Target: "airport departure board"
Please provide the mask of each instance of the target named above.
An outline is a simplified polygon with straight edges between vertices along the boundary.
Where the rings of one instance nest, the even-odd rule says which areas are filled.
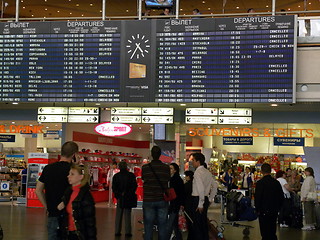
[[[16,22],[0,23],[0,101],[5,102],[173,102],[222,103],[290,103],[295,101],[296,21],[295,16],[259,16],[252,17],[197,19],[173,19],[118,21],[80,21],[58,22]]]

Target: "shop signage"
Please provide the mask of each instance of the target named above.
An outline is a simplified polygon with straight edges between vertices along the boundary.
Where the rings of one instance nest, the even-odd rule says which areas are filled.
[[[70,123],[97,123],[99,122],[99,118],[98,115],[68,115],[68,120],[66,120]]]
[[[212,116],[213,114],[215,117],[218,113],[218,109],[216,108],[186,108],[186,115],[204,116]]]
[[[253,145],[253,137],[223,137],[223,145]]]
[[[142,116],[142,123],[157,124],[157,123],[172,124],[173,122],[173,116]]]
[[[39,107],[38,110],[38,114],[68,114],[68,107]]]
[[[313,129],[287,129],[281,128],[275,129],[267,128],[263,129],[253,128],[189,128],[188,132],[189,136],[218,136],[229,137],[233,136],[240,137],[278,137],[282,138],[287,137],[310,138],[314,137]]]
[[[68,118],[67,115],[38,115],[37,121],[40,122],[57,122],[55,123],[62,122],[67,122]]]
[[[228,116],[252,116],[252,109],[250,108],[219,108],[219,115]]]
[[[58,130],[47,130],[47,132],[43,134],[44,139],[59,139],[60,137],[60,131]]]
[[[10,182],[8,181],[2,181],[0,185],[0,190],[3,191],[9,191],[10,189]]]
[[[27,125],[10,125],[8,126],[4,125],[0,125],[0,133],[40,133],[44,132],[42,130],[44,126],[42,125],[37,125],[33,126]]]
[[[286,137],[274,137],[274,146],[304,146],[305,140],[304,138],[300,138]]]
[[[87,115],[98,115],[99,113],[99,108],[95,107],[69,107],[68,114],[69,114],[73,115],[71,114]]]
[[[120,116],[114,115],[112,116],[111,117],[111,122],[114,123],[141,123],[141,116]]]
[[[244,125],[248,125],[252,124],[252,118],[250,117],[219,117],[218,122],[218,124],[229,124]]]
[[[173,108],[142,108],[142,115],[161,115],[159,116],[166,115],[173,115],[174,112]]]
[[[114,107],[112,108],[111,109],[111,114],[114,115],[141,115],[141,108],[139,107]]]
[[[117,136],[121,136],[129,134],[132,130],[132,129],[129,125],[120,123],[103,123],[96,126],[95,127],[95,131],[99,134],[106,136],[110,136],[114,137]]]
[[[15,142],[15,135],[0,135],[0,142]]]
[[[186,124],[217,124],[217,117],[206,117],[190,116],[186,116],[185,120]]]

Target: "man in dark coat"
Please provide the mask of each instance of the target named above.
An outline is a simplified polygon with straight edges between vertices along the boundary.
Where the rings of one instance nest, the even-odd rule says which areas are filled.
[[[137,206],[137,198],[136,194],[137,184],[135,175],[127,170],[127,163],[123,161],[119,163],[120,172],[114,175],[113,180],[112,189],[117,200],[116,218],[115,225],[115,236],[121,236],[122,219],[123,213],[125,217],[125,234],[128,238],[132,236],[131,217],[131,212],[132,208]]]
[[[283,193],[282,188],[279,182],[271,176],[271,166],[268,164],[263,164],[261,167],[261,171],[263,175],[264,175],[262,179],[258,181],[256,185],[255,198],[255,206],[259,217],[260,233],[261,231],[262,240],[277,240],[276,229],[276,223],[279,211],[284,200],[284,196]]]

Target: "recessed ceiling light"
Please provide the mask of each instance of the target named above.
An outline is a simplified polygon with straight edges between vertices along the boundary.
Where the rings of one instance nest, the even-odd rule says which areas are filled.
[[[210,6],[208,9],[209,10],[211,10]]]
[[[50,127],[47,126],[46,128],[48,129]]]
[[[239,9],[238,5],[236,8],[237,9]]]
[[[34,17],[33,13],[31,16]]]
[[[311,5],[311,2],[309,2],[309,5]]]
[[[300,5],[297,7],[300,8]]]
[[[202,1],[203,4],[205,4],[205,1]]]
[[[20,103],[16,102],[11,103],[14,105],[18,105]]]
[[[180,10],[181,11],[183,11],[182,7]]]
[[[93,3],[90,3],[90,6],[93,6]]]
[[[68,13],[71,15],[72,15],[72,12]]]
[[[21,0],[21,4],[22,3],[25,1]]]
[[[128,8],[126,11],[127,12],[129,12]]]
[[[57,10],[58,13],[61,11]]]
[[[56,124],[55,126],[57,127],[59,125]]]
[[[25,9],[25,6],[21,7],[24,9]]]
[[[46,11],[49,9],[45,8],[45,12]]]
[[[271,104],[271,107],[277,107],[279,105],[277,104]]]
[[[266,5],[267,8],[270,6]]]
[[[292,9],[288,8],[288,12],[289,11]]]
[[[186,104],[180,104],[180,106],[186,106]]]
[[[13,124],[15,124],[14,120],[12,123]]]
[[[102,13],[102,10],[100,10],[100,13]]]
[[[83,16],[84,16],[84,14],[80,15]]]
[[[95,105],[100,106],[102,104],[98,103],[95,103]]]

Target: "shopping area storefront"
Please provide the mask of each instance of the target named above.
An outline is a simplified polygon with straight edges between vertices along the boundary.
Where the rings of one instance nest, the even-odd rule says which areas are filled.
[[[126,161],[131,171],[135,173],[139,184],[140,194],[138,200],[142,200],[141,166],[150,160],[150,146],[157,144],[163,149],[162,160],[168,163],[173,162],[179,163],[181,167],[181,173],[192,166],[188,163],[188,155],[192,152],[202,152],[206,157],[208,167],[216,177],[228,166],[232,165],[239,170],[246,166],[258,169],[262,163],[267,162],[271,164],[274,170],[285,169],[289,167],[300,171],[310,164],[318,171],[312,156],[308,156],[308,150],[316,150],[320,145],[320,125],[317,121],[317,113],[309,113],[299,120],[304,123],[293,123],[297,119],[292,119],[290,113],[272,113],[277,116],[272,123],[259,122],[264,119],[270,121],[271,120],[260,115],[266,114],[273,115],[269,113],[253,114],[253,125],[195,125],[185,124],[182,110],[176,110],[175,124],[128,124],[132,129],[127,135],[114,137],[100,135],[95,130],[96,124],[64,123],[38,123],[34,121],[21,121],[14,119],[10,121],[2,121],[2,136],[1,181],[10,181],[14,196],[20,195],[19,188],[21,184],[19,174],[25,163],[28,163],[28,153],[35,152],[47,154],[47,163],[59,160],[61,144],[66,141],[74,141],[78,143],[80,150],[79,154],[81,161],[87,165],[91,173],[91,179],[90,184],[96,201],[106,201],[110,200],[108,172],[111,170],[113,162]],[[42,173],[30,171],[28,177],[32,173],[38,176]],[[282,123],[290,118],[291,123]],[[8,196],[7,192],[3,191],[1,195]],[[35,194],[29,197],[35,198]]]

